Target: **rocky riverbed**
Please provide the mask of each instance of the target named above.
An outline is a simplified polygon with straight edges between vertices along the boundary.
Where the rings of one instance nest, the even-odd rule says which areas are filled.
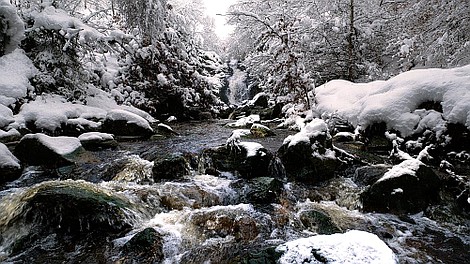
[[[429,161],[432,155],[406,155],[394,149],[394,140],[375,128],[362,139],[355,136],[340,122],[326,122],[320,119],[305,120],[306,125],[300,132],[275,128],[277,124],[252,119],[235,125],[229,120],[180,123],[172,124],[171,132],[159,132],[147,139],[114,138],[103,134],[88,134],[81,137],[51,137],[41,134],[24,136],[19,143],[10,143],[3,149],[19,167],[11,166],[11,173],[3,170],[0,197],[0,261],[10,263],[305,263],[343,262],[352,258],[355,263],[464,263],[470,256],[468,181],[465,175],[458,175]],[[458,161],[460,171],[469,164]],[[88,145],[95,138],[94,145]]]

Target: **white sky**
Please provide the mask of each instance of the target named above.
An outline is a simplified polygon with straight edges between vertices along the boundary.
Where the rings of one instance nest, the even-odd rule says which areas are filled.
[[[232,26],[225,25],[227,19],[223,16],[218,16],[215,14],[223,14],[227,12],[228,7],[238,0],[203,0],[207,10],[208,15],[214,18],[215,22],[215,31],[218,36],[222,39],[226,39],[233,30]]]

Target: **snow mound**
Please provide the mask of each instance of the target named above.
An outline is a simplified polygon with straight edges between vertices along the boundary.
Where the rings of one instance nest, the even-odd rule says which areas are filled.
[[[48,29],[53,30],[59,30],[64,37],[69,40],[78,35],[81,44],[88,43],[103,39],[105,36],[95,29],[91,27],[86,25],[79,19],[70,16],[65,10],[57,9],[52,6],[48,6],[41,12],[37,12],[33,14],[34,20],[34,24],[32,30],[40,28]]]
[[[7,147],[7,146],[2,143],[0,143],[0,168],[20,168],[19,160],[13,155]]]
[[[3,128],[7,126],[11,123],[14,122],[13,113],[10,108],[7,107],[1,104],[0,105],[0,128]]]
[[[321,119],[316,118],[312,120],[312,121],[302,128],[300,132],[294,135],[291,135],[284,139],[283,145],[288,144],[289,144],[289,147],[293,146],[301,142],[303,142],[310,143],[310,139],[318,136],[322,134],[326,134],[328,132],[328,128],[326,123]]]
[[[22,140],[35,139],[48,148],[54,152],[62,156],[65,156],[73,153],[82,147],[79,138],[60,136],[62,137],[51,137],[44,134],[38,133],[40,134],[28,134],[23,137]]]
[[[96,132],[88,132],[80,135],[78,138],[81,141],[79,142],[96,141],[103,141],[114,140],[114,136],[112,134]]]
[[[316,91],[318,104],[317,108],[320,112],[329,114],[334,113],[338,114],[349,120],[353,124],[364,128],[375,122],[386,122],[389,129],[394,129],[400,132],[402,136],[406,137],[419,132],[425,128],[430,129],[441,135],[444,129],[443,122],[463,124],[470,128],[470,80],[470,65],[452,69],[423,69],[406,72],[386,81],[377,81],[369,83],[357,84],[342,80],[331,81],[317,88]],[[436,102],[441,104],[443,112],[417,110],[417,107],[426,102]]]
[[[32,62],[24,53],[21,49],[17,49],[9,54],[0,57],[0,104],[7,106],[14,104],[19,99],[27,96],[28,92],[34,90],[29,81],[29,79],[35,75],[37,71]]]
[[[303,238],[286,243],[277,247],[276,251],[284,253],[278,262],[282,264],[307,263],[355,263],[359,264],[372,263],[380,263],[384,264],[391,263],[397,263],[396,257],[391,249],[375,235],[368,232],[353,230],[343,234],[320,235],[307,238]]]
[[[15,118],[18,127],[26,127],[26,124],[30,123],[34,124],[37,129],[50,131],[53,132],[62,127],[62,125],[68,122],[75,123],[79,122],[85,125],[85,119],[89,119],[91,118],[101,120],[105,118],[107,113],[106,111],[98,108],[68,102],[63,98],[59,96],[43,96],[36,99],[36,100],[23,105],[21,108],[20,112]]]
[[[144,118],[138,115],[125,110],[117,109],[109,111],[106,117],[107,120],[118,121],[125,121],[130,124],[135,124],[140,127],[153,131],[148,121]]]
[[[9,53],[15,50],[20,42],[24,37],[24,24],[22,20],[18,15],[16,11],[16,8],[12,6],[8,0],[0,0],[0,15],[1,13],[3,18],[7,21],[8,29],[6,30],[6,34],[9,39],[5,46],[5,53]]]

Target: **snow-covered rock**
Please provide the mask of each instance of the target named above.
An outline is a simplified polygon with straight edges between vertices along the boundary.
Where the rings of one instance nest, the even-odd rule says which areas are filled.
[[[0,129],[0,142],[4,143],[16,141],[21,139],[21,135],[18,130],[17,130],[13,128],[11,130],[5,131]]]
[[[283,254],[278,262],[282,264],[309,263],[353,263],[362,264],[371,263],[393,264],[398,262],[396,257],[392,250],[381,240],[376,235],[362,231],[353,230],[343,234],[321,235],[300,239],[288,242],[277,247],[275,250]]]
[[[336,157],[336,153],[333,149],[331,136],[328,131],[326,123],[320,119],[314,119],[304,127],[299,133],[287,137],[278,151],[278,155],[285,167],[288,177],[294,180],[310,184],[314,184],[332,178],[340,163]]]
[[[99,124],[89,120],[103,120],[107,112],[103,109],[67,102],[63,97],[57,96],[39,96],[36,100],[23,105],[21,108],[20,112],[15,118],[16,122],[15,126],[18,128],[27,128],[35,132],[46,132],[56,134],[62,130],[68,124],[79,131],[83,131],[86,127],[90,127],[94,128]]]
[[[271,153],[260,144],[255,142],[249,142],[231,141],[227,145],[214,148],[205,149],[201,156],[201,164],[204,170],[238,173],[241,177],[249,179],[257,177],[270,177],[270,165],[274,155]]]
[[[12,52],[1,57],[0,58],[0,104],[7,106],[15,103],[19,99],[27,96],[28,92],[34,90],[29,81],[29,79],[33,77],[37,71],[32,62],[25,54],[23,50],[17,49]]]
[[[103,132],[111,133],[117,136],[147,137],[150,137],[154,132],[150,125],[148,121],[142,117],[138,115],[125,110],[117,109],[109,111],[103,124]]]
[[[470,128],[470,87],[470,65],[452,69],[426,69],[414,70],[403,73],[387,81],[377,81],[369,83],[357,84],[341,80],[331,81],[317,88],[316,93],[319,113],[335,113],[343,117],[355,125],[364,128],[374,123],[385,122],[388,128],[398,130],[403,138],[420,132],[425,128],[433,131],[438,135],[442,134],[444,127],[443,122],[462,124]],[[441,106],[442,113],[436,113],[436,109],[417,109],[428,102],[436,102],[430,105]]]
[[[22,171],[21,166],[18,159],[13,155],[7,147],[7,146],[1,143],[0,144],[0,183],[4,183],[4,182],[13,180],[21,176]]]
[[[250,131],[251,135],[257,138],[263,138],[265,137],[274,135],[274,134],[269,127],[259,124],[253,124],[250,129]]]
[[[254,123],[259,122],[260,122],[260,116],[258,115],[251,115],[247,117],[243,117],[239,119],[235,122],[230,123],[225,126],[227,126],[231,128],[250,128]]]
[[[390,169],[372,185],[361,194],[361,198],[364,210],[369,211],[401,213],[416,213],[424,209],[429,205],[439,200],[439,194],[441,182],[437,175],[428,167],[420,161],[416,159],[408,159],[395,166]]]
[[[44,134],[26,134],[20,141],[16,147],[14,153],[22,162],[29,165],[53,167],[58,167],[71,164],[73,163],[72,159],[83,149],[79,139],[72,137],[51,137]]]
[[[116,148],[118,144],[113,135],[111,134],[96,132],[88,132],[80,135],[78,138],[83,147],[87,150],[96,150],[112,148]]]
[[[7,107],[1,104],[0,105],[0,129],[3,128],[4,128],[9,125],[9,124],[14,122],[13,113],[10,108]]]

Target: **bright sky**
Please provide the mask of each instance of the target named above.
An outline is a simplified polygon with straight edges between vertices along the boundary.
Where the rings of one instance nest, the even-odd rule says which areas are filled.
[[[215,31],[218,36],[222,39],[226,39],[233,30],[233,26],[225,25],[226,21],[226,17],[222,16],[218,16],[215,14],[225,14],[229,6],[236,2],[238,0],[203,0],[207,10],[207,14],[215,19]]]

